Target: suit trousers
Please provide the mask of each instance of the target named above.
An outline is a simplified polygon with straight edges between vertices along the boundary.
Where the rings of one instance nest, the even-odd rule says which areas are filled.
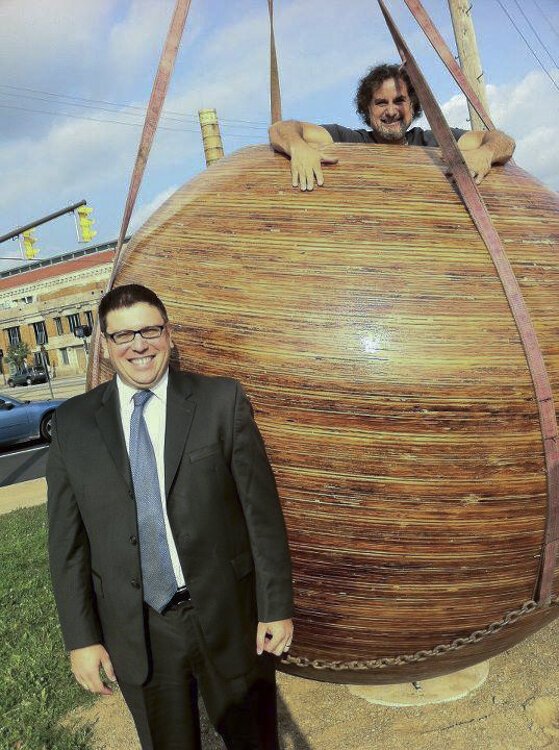
[[[133,718],[143,750],[202,750],[198,706],[198,694],[199,690],[211,723],[221,736],[228,750],[279,750],[274,658],[268,654],[256,657],[255,668],[249,673],[233,679],[226,679],[217,672],[210,659],[194,606],[189,602],[160,614],[146,605],[150,669],[148,680],[140,686],[119,682],[122,693]],[[254,637],[256,649],[256,631]]]

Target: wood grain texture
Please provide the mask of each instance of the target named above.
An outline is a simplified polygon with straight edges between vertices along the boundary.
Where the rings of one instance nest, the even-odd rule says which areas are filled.
[[[291,654],[312,659],[366,660],[417,652],[483,628],[533,597],[545,523],[547,496],[542,440],[532,384],[516,327],[490,257],[448,178],[437,149],[336,145],[339,164],[326,170],[326,186],[307,194],[291,188],[287,161],[266,147],[246,148],[213,165],[173,195],[130,240],[116,283],[143,282],[161,294],[174,324],[175,358],[180,368],[239,378],[249,393],[278,481],[293,557],[296,595],[296,635]],[[559,395],[559,198],[516,166],[494,169],[480,187],[532,315],[556,399]],[[555,609],[525,617],[483,643],[417,664],[363,674],[329,673],[325,677],[342,682],[398,682],[457,670],[508,647],[555,616]],[[104,360],[90,378],[106,379],[112,372]],[[305,676],[325,679],[308,668]]]

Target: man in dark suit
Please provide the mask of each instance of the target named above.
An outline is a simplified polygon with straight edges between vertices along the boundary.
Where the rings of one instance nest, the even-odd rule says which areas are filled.
[[[238,381],[168,370],[172,344],[166,308],[153,291],[136,284],[112,289],[101,301],[98,316],[105,350],[116,372],[113,380],[68,401],[57,410],[47,470],[51,574],[64,639],[76,679],[87,690],[104,694],[112,692],[101,674],[118,682],[131,712],[144,750],[200,749],[197,689],[202,695],[210,718],[230,750],[278,748],[273,658],[288,650],[293,634],[291,572],[285,528],[273,475],[247,399]]]

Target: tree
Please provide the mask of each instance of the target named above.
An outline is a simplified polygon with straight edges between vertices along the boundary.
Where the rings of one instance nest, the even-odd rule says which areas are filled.
[[[15,368],[19,370],[23,368],[24,363],[27,357],[31,354],[31,350],[28,344],[24,342],[21,342],[17,344],[11,344],[8,349],[5,359],[8,364],[15,366]]]

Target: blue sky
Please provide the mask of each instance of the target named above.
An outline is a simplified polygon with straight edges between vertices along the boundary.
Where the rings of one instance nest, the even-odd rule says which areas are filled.
[[[99,243],[117,237],[141,128],[142,117],[174,3],[168,0],[3,0],[0,4],[0,195],[0,234],[85,198],[95,209]],[[160,124],[131,225],[139,226],[166,197],[205,167],[196,112],[201,107],[216,107],[220,119],[226,154],[249,144],[267,143],[268,103],[268,33],[266,0],[193,0],[166,105],[167,115]],[[554,189],[559,189],[559,71],[553,62],[559,60],[559,3],[555,0],[473,0],[474,19],[493,119],[517,140],[516,162]],[[398,57],[375,0],[275,0],[276,34],[285,117],[358,126],[352,102],[356,81],[370,65]],[[466,127],[466,108],[453,80],[443,67],[402,0],[388,0],[389,7],[452,125]],[[41,258],[78,248],[72,217],[67,216],[37,230]],[[424,4],[443,35],[454,46],[447,0],[425,0]],[[552,83],[500,7],[506,7],[557,84]],[[16,241],[1,244],[0,255],[15,258],[0,262],[0,269],[20,264]],[[553,57],[546,52],[521,14],[520,6]]]

